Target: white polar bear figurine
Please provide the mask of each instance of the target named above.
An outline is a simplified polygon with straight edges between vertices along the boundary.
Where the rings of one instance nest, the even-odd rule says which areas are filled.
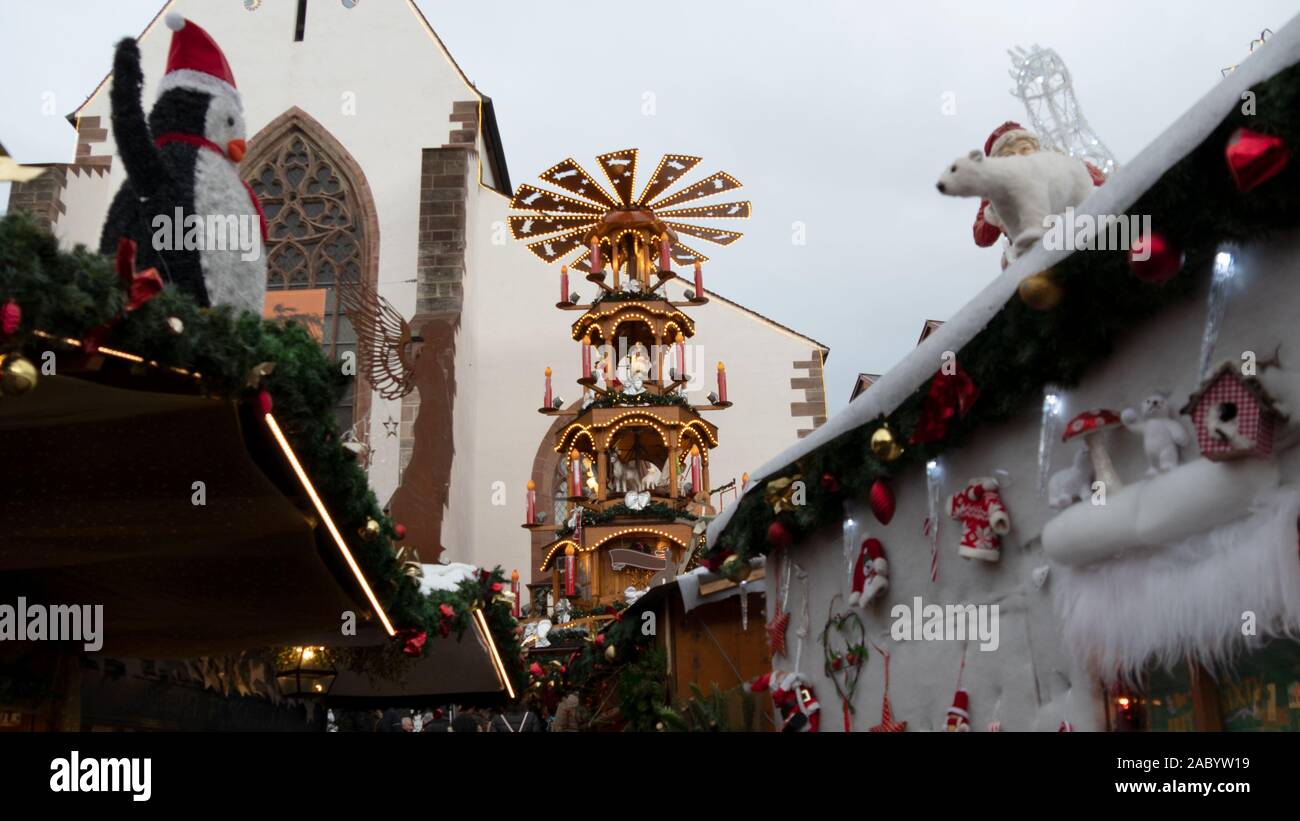
[[[1094,475],[1089,448],[1083,447],[1076,452],[1072,465],[1051,475],[1048,484],[1048,493],[1049,505],[1054,509],[1062,509],[1068,507],[1076,501],[1087,498],[1091,492]]]
[[[1160,393],[1154,393],[1142,401],[1141,414],[1128,407],[1121,414],[1121,421],[1129,431],[1142,435],[1144,448],[1148,463],[1147,477],[1168,472],[1179,465],[1179,447],[1186,447],[1190,442],[1190,437],[1185,427],[1176,419],[1172,418],[1166,396]]]
[[[985,210],[985,220],[1003,227],[1012,242],[1006,253],[1006,261],[1013,261],[1032,247],[1048,229],[1047,217],[1063,214],[1066,208],[1079,205],[1095,188],[1084,162],[1054,151],[1039,151],[1031,154],[986,158],[980,150],[973,150],[966,157],[957,158],[941,176],[936,187],[944,196],[979,197],[989,201],[991,207]]]

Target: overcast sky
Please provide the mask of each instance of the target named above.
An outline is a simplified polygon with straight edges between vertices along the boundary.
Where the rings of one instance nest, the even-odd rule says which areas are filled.
[[[470,79],[493,98],[513,184],[524,182],[567,155],[585,161],[606,151],[637,146],[650,168],[665,151],[701,155],[700,173],[726,169],[746,185],[740,194],[754,202],[754,218],[736,227],[747,235],[728,249],[697,243],[714,260],[707,268],[707,286],[831,346],[826,383],[832,412],[844,407],[857,372],[884,372],[915,344],[925,318],[947,319],[999,271],[998,250],[975,248],[969,234],[976,202],[941,197],[933,184],[953,157],[982,145],[990,129],[1007,119],[1025,119],[1023,106],[1010,95],[1008,47],[1038,44],[1058,50],[1072,71],[1076,93],[1089,122],[1122,165],[1221,79],[1221,68],[1241,61],[1262,28],[1280,29],[1300,7],[1295,0],[1134,0],[937,2],[741,2],[661,0],[655,3],[424,0],[417,2]],[[67,161],[72,144],[57,117],[42,117],[42,106],[63,115],[75,108],[107,71],[116,38],[139,33],[161,5],[160,0],[0,0],[0,140],[21,162]],[[957,112],[944,114],[944,95],[951,93]],[[208,0],[214,5],[242,5],[243,0]],[[793,241],[801,223],[806,243]]]

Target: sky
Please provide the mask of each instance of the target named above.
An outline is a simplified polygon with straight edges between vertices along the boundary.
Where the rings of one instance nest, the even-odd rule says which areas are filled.
[[[882,373],[913,348],[926,319],[947,320],[999,272],[999,251],[974,247],[970,231],[977,202],[942,197],[933,184],[952,159],[982,145],[991,130],[1006,119],[1026,120],[1023,105],[1011,95],[1009,48],[1036,44],[1055,49],[1069,66],[1080,109],[1122,166],[1222,79],[1221,69],[1242,61],[1263,28],[1280,29],[1300,8],[1295,0],[1108,0],[837,2],[831,0],[621,3],[592,0],[416,0],[469,79],[494,101],[512,183],[536,182],[536,174],[569,155],[583,163],[607,151],[637,146],[650,168],[664,152],[703,156],[696,176],[724,169],[745,184],[735,197],[753,201],[754,218],[734,227],[747,235],[727,248],[697,243],[712,260],[706,268],[706,287],[830,346],[825,385],[831,413],[844,408],[858,372]],[[162,0],[0,0],[0,141],[22,162],[67,161],[72,146],[60,117],[75,108],[106,73],[116,39],[141,32]],[[214,5],[242,5],[243,0],[208,0]]]

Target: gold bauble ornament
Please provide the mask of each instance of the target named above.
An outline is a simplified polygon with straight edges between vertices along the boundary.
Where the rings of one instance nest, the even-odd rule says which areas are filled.
[[[617,656],[616,646],[610,644],[605,650],[604,655],[606,660],[610,662],[614,662]]]
[[[870,446],[874,455],[883,462],[892,462],[898,459],[904,452],[888,425],[883,425],[872,434]]]
[[[368,519],[364,527],[360,529],[360,534],[364,539],[368,541],[377,537],[381,534],[382,530],[380,523],[373,519]]]
[[[14,353],[0,356],[0,396],[18,396],[29,392],[36,384],[38,380],[38,371],[31,361],[19,354]]]
[[[1053,269],[1048,269],[1029,276],[1022,280],[1018,288],[1019,297],[1025,305],[1033,310],[1046,311],[1055,308],[1061,301],[1063,297],[1063,290]]]

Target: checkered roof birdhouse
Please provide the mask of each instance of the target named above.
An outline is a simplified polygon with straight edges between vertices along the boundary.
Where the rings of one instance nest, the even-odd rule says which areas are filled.
[[[1238,363],[1228,361],[1212,374],[1190,398],[1181,413],[1190,415],[1194,423],[1199,448],[1203,456],[1213,461],[1220,461],[1247,456],[1266,458],[1271,455],[1276,431],[1287,420],[1256,377],[1242,375]]]

